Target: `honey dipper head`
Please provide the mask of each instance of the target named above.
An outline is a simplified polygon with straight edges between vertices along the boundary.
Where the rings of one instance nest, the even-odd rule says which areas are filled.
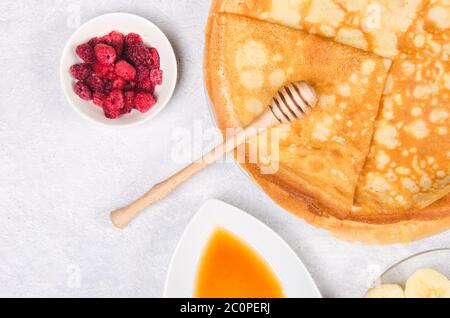
[[[299,81],[301,82],[294,83],[291,85],[295,85],[298,87],[301,94],[306,103],[310,106],[311,109],[315,107],[317,105],[318,99],[314,88],[306,82],[304,81]]]
[[[316,105],[317,105],[318,99],[314,89],[309,84],[304,81],[292,83],[284,87],[276,94],[271,103],[270,108],[273,114],[278,120],[281,123],[293,122],[309,114]]]

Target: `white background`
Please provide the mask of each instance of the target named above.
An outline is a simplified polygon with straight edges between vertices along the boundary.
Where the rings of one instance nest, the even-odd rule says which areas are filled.
[[[130,201],[181,167],[170,159],[174,143],[171,139],[175,128],[194,129],[195,123],[212,128],[214,124],[204,95],[202,73],[202,58],[204,30],[210,0],[80,1],[33,1],[1,0],[0,8],[0,296],[73,297],[158,297],[162,295],[167,268],[173,251],[185,227],[198,208],[209,198],[220,199],[247,211],[269,225],[289,243],[308,268],[325,297],[359,297],[374,278],[391,264],[413,253],[432,248],[450,246],[450,232],[409,245],[371,246],[345,243],[285,212],[269,199],[233,164],[216,164],[194,178],[168,199],[152,208],[127,230],[120,233],[109,224],[109,211]],[[149,19],[162,28],[172,42],[179,60],[179,82],[172,102],[155,120],[136,128],[121,130],[99,127],[79,117],[69,106],[60,88],[58,75],[59,59],[66,41],[76,28],[78,10],[81,24],[100,14],[121,11],[137,14]]]

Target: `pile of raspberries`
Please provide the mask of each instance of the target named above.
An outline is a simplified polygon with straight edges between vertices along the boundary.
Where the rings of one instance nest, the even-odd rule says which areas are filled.
[[[115,119],[131,112],[133,108],[143,113],[147,112],[156,102],[154,95],[155,86],[162,84],[163,72],[160,68],[160,59],[157,49],[145,46],[140,35],[133,33],[124,36],[121,32],[113,31],[106,36],[93,38],[87,43],[79,45],[76,49],[76,53],[84,62],[71,66],[70,73],[77,82],[74,86],[74,91],[81,99],[92,102],[103,109],[105,116],[111,119]]]

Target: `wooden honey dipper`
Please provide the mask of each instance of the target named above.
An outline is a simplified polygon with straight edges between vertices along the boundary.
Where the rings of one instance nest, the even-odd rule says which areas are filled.
[[[248,140],[262,130],[267,129],[279,124],[286,123],[292,123],[309,114],[316,105],[318,100],[315,91],[310,85],[303,81],[295,83],[292,83],[284,87],[277,93],[266,111],[250,125],[236,135],[231,137],[211,151],[179,172],[153,187],[140,198],[127,206],[111,213],[111,222],[118,228],[123,229],[141,212],[146,208],[166,197],[180,185],[210,164],[225,154],[231,151]]]

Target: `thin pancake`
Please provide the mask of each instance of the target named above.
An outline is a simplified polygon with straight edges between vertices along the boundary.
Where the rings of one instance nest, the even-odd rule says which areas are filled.
[[[339,219],[323,213],[314,206],[299,198],[297,194],[293,194],[280,185],[260,176],[258,165],[246,164],[245,169],[257,184],[280,206],[300,217],[312,225],[328,230],[337,238],[349,241],[355,241],[370,244],[383,244],[406,243],[440,233],[450,228],[450,216],[437,217],[433,220],[422,220],[418,219],[401,221],[387,224],[373,224],[355,221]],[[424,214],[442,215],[444,211],[448,211],[448,206],[450,206],[450,195],[436,202],[423,210]]]
[[[412,34],[417,33],[418,21],[422,17],[425,31],[435,37],[440,32],[448,33],[449,23],[448,2],[442,1],[370,0],[319,0],[213,0],[211,13],[223,11],[238,13],[291,26],[332,38],[336,41],[364,49],[388,57],[394,57],[393,75],[402,56],[398,53],[405,50],[403,45],[409,41],[405,39],[408,30],[412,30]],[[389,243],[410,241],[440,232],[450,227],[450,195],[446,186],[441,186],[440,191],[432,192],[426,204],[439,200],[420,211],[415,208],[400,211],[400,219],[393,213],[387,213],[382,209],[362,207],[356,209],[350,217],[357,221],[339,220],[329,216],[325,209],[306,204],[299,197],[276,184],[269,182],[256,169],[247,168],[250,174],[274,200],[287,209],[301,216],[314,225],[327,229],[341,238],[362,241],[369,243]],[[427,138],[428,147],[439,144],[438,155],[447,154],[446,160],[439,159],[439,165],[448,168],[445,176],[440,169],[436,176],[444,180],[448,178],[449,154],[448,137],[437,144],[434,140],[434,134],[444,134],[448,128],[449,120],[431,129],[431,133]],[[443,97],[448,98],[449,78],[448,67],[444,72],[438,73],[441,79],[437,81]],[[443,62],[448,63],[449,45],[447,39],[447,43],[432,43],[427,46],[435,50],[441,46]],[[433,105],[433,98],[426,98],[421,104],[436,107],[427,109],[428,118],[435,109],[448,107],[448,99],[446,104]],[[367,201],[367,192],[361,191],[361,184],[365,181],[363,176],[357,192],[356,202]],[[363,175],[367,175],[373,164],[375,147]],[[420,44],[420,36],[410,35],[409,46],[415,41]],[[407,114],[415,107],[409,103],[404,103],[403,108]],[[434,121],[439,121],[443,112],[434,112]],[[414,54],[423,55],[420,48],[412,46]],[[206,51],[209,51],[209,31],[207,31]],[[386,113],[390,117],[389,110],[383,110],[381,119]],[[408,63],[403,67],[408,70]],[[394,78],[390,76],[390,84]],[[416,58],[415,63],[421,63]],[[418,114],[417,108],[413,113]],[[422,149],[417,149],[418,154]],[[377,204],[372,202],[367,205]]]
[[[264,175],[268,179],[305,198],[310,204],[325,208],[338,217],[344,217],[350,213],[354,199],[355,187],[368,153],[378,108],[390,61],[372,54],[297,30],[278,25],[231,14],[218,14],[212,23],[211,40],[206,66],[208,70],[208,88],[217,111],[220,127],[224,128],[245,126],[263,112],[273,96],[282,86],[294,81],[305,80],[314,86],[320,98],[318,109],[300,122],[280,127],[281,140],[279,149],[280,169],[276,174]]]
[[[435,217],[420,210],[448,194],[450,190],[450,66],[449,58],[450,52],[450,29],[443,26],[449,22],[434,19],[433,13],[437,6],[431,5],[422,11],[419,17],[400,43],[400,54],[396,57],[383,98],[383,109],[378,119],[374,142],[358,188],[355,204],[362,208],[353,215],[354,219],[385,220],[395,220],[420,216]],[[450,6],[447,6],[447,15],[450,20]]]
[[[213,12],[222,12],[237,13],[263,20],[279,23],[293,27],[303,29],[311,33],[334,39],[335,41],[369,51],[388,58],[395,57],[399,51],[398,45],[401,38],[412,24],[423,4],[422,0],[280,0],[216,0],[213,5]]]
[[[450,193],[450,105],[449,100],[450,78],[449,45],[450,29],[450,4],[444,0],[422,1],[388,1],[384,0],[368,1],[341,0],[255,1],[219,1],[220,10],[241,13],[306,29],[310,32],[317,32],[325,36],[333,37],[337,41],[368,50],[384,56],[395,57],[383,100],[383,111],[377,123],[374,145],[357,190],[354,212],[348,218],[370,222],[386,222],[415,217],[418,213],[423,217],[434,218],[433,214],[425,214],[418,211]]]

